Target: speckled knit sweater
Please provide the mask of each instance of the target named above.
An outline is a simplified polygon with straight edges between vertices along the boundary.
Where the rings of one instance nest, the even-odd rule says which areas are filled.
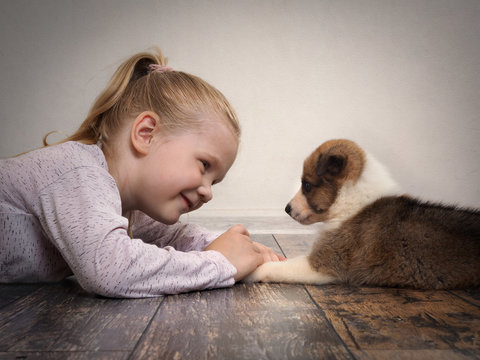
[[[103,152],[95,145],[84,145],[73,141],[33,151],[18,157],[0,160],[0,282],[45,282],[58,281],[73,274],[83,288],[97,294],[112,297],[146,297],[233,285],[236,269],[223,255],[215,251],[200,251],[217,236],[196,225],[179,223],[169,226],[155,221],[144,214],[137,212],[133,230],[133,239],[128,236],[128,219],[123,216],[120,195],[114,179],[109,173]]]

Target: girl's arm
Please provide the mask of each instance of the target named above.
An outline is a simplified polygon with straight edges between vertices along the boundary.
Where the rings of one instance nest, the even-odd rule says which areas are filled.
[[[136,238],[132,239],[127,235],[128,221],[122,214],[120,197],[113,178],[105,171],[100,173],[97,167],[82,167],[68,172],[40,192],[38,216],[47,235],[60,252],[83,288],[101,295],[113,297],[146,297],[233,285],[237,270],[223,255],[216,251],[192,251],[188,253],[176,250],[172,246],[159,247]]]
[[[179,222],[173,225],[166,225],[155,220],[140,211],[136,211],[134,215],[133,228],[133,236],[141,239],[145,242],[154,244],[160,247],[171,246],[180,251],[192,251],[196,250],[201,251],[220,235],[220,233],[212,232],[198,225]]]
[[[255,270],[258,265],[265,262],[274,261],[283,261],[285,258],[264,245],[250,240],[250,235],[247,230],[243,225],[235,225],[222,234],[213,233],[195,224],[188,224],[178,223],[167,226],[152,219],[143,213],[137,212],[134,223],[136,231],[134,231],[134,236],[139,236],[142,240],[154,243],[159,246],[172,245],[178,250],[188,251],[197,250],[214,250],[219,252],[227,258],[229,262],[233,264],[237,270],[235,280],[237,281],[242,279],[251,272]]]
[[[214,250],[219,252],[225,256],[237,269],[237,273],[234,280],[238,281],[256,268],[255,264],[258,265],[258,258],[255,253],[261,254],[261,263],[272,261],[282,261],[286,259],[283,255],[277,254],[270,248],[260,243],[250,240],[250,236],[246,228],[242,225],[235,225],[223,234],[210,232],[202,227],[194,224],[177,223],[173,225],[167,225],[157,222],[141,212],[136,212],[134,224],[134,236],[137,236],[144,241],[153,243],[159,246],[171,245],[176,249],[181,251],[204,250]],[[242,234],[246,236],[251,243],[253,248],[244,243],[241,238]],[[252,262],[252,266],[247,266],[248,262]]]

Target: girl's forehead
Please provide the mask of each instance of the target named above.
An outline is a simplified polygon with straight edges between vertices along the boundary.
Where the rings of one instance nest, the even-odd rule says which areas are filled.
[[[215,123],[211,123],[210,126],[204,128],[199,134],[203,138],[200,142],[210,149],[228,153],[227,157],[231,156],[235,157],[238,149],[239,141],[238,136],[235,134],[233,129],[227,124],[223,122],[219,122]]]
[[[168,137],[190,134],[202,134],[223,131],[224,129],[228,129],[234,139],[239,140],[239,131],[235,129],[235,126],[227,119],[215,113],[200,113],[195,116],[195,119],[185,122],[178,126],[173,126],[170,128],[164,128],[165,131],[162,133],[162,126],[160,126],[160,134]]]
[[[183,126],[163,131],[161,125],[158,134],[158,145],[178,141],[184,141],[193,146],[198,150],[205,150],[217,152],[222,152],[226,151],[231,154],[237,152],[239,143],[239,134],[230,123],[228,120],[214,113],[210,114],[203,113],[198,115],[196,119],[191,122],[190,126]]]
[[[195,133],[209,137],[216,137],[225,138],[230,141],[234,141],[238,146],[239,140],[238,135],[230,124],[225,121],[216,119],[208,120],[204,121],[198,129],[194,130]]]
[[[227,127],[237,138],[237,133],[234,128],[233,124],[227,119],[223,116],[221,116],[215,113],[212,113],[208,114],[203,114],[199,116],[200,122],[200,128],[209,129],[220,126]]]
[[[205,121],[201,126],[185,129],[179,129],[162,134],[160,131],[160,135],[159,144],[174,141],[187,141],[192,144],[194,144],[202,148],[206,147],[209,148],[221,148],[226,146],[230,149],[234,148],[236,152],[239,144],[239,139],[233,128],[228,124],[222,121]]]

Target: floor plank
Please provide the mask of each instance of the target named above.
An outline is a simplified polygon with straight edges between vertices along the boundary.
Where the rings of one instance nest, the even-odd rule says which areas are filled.
[[[167,297],[152,322],[133,355],[133,359],[155,358],[170,359],[297,359],[317,359],[321,358],[344,359],[352,358],[343,344],[313,303],[303,287],[298,285],[264,284],[238,284],[232,288],[206,292],[198,292],[180,296]]]
[[[41,352],[37,351],[35,352],[0,352],[0,360],[13,360],[11,359],[21,360],[25,359],[30,360],[126,360],[129,358],[130,352],[109,351],[104,352],[100,351],[90,352],[65,352],[61,351],[57,352]]]
[[[87,293],[74,281],[65,281],[57,284],[45,285],[21,299],[0,309],[0,351],[11,351],[16,352],[27,351],[31,352],[38,351],[72,351],[131,351],[144,331],[163,298],[127,300],[101,298]]]
[[[446,291],[429,291],[406,289],[360,288],[349,287],[338,285],[307,286],[308,291],[350,349],[364,351],[421,350],[452,350],[453,353],[464,354],[476,353],[480,346],[480,309],[473,305],[460,299]]]
[[[473,288],[475,289],[454,290],[451,291],[452,294],[454,294],[464,300],[475,306],[480,307],[480,288]]]
[[[423,349],[419,350],[405,350],[401,351],[395,350],[380,350],[358,351],[354,351],[355,357],[359,360],[386,360],[384,359],[393,360],[459,360],[478,359],[480,354],[476,351],[462,352],[454,350],[427,350]]]
[[[316,235],[312,234],[274,234],[274,237],[285,254],[289,258],[295,257],[301,255],[309,254],[312,246],[316,239]]]
[[[254,234],[250,236],[252,240],[263,244],[264,245],[269,247],[274,251],[277,253],[282,254],[282,250],[279,246],[273,235],[269,234]]]
[[[17,300],[38,289],[43,285],[35,284],[0,284],[0,308],[1,308]]]

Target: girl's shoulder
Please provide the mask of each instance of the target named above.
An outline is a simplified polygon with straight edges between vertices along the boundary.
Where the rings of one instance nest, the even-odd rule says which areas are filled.
[[[48,158],[53,159],[57,162],[65,162],[65,167],[93,166],[97,166],[108,169],[105,157],[99,146],[95,145],[86,145],[79,142],[71,141],[41,149],[45,151]]]
[[[12,182],[12,187],[16,182],[27,183],[35,182],[38,188],[43,187],[55,181],[64,175],[76,169],[85,168],[96,168],[99,173],[108,173],[108,168],[105,157],[101,149],[96,145],[87,145],[76,142],[66,142],[59,144],[46,147],[31,151],[16,157],[1,160],[0,165],[2,175],[0,177],[5,183]]]
[[[85,166],[97,166],[106,169],[108,169],[105,157],[101,149],[96,145],[86,145],[78,142],[71,141],[63,143],[41,148],[31,151],[20,156],[8,159],[12,166],[18,165],[22,167],[31,167],[46,171],[54,168],[57,173],[71,170],[72,169]]]

